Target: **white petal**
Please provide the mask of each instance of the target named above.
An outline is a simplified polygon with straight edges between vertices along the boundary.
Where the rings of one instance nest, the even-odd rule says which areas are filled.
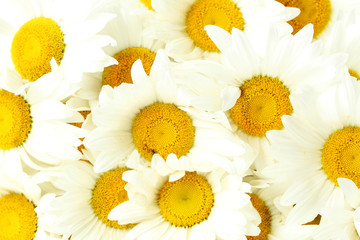
[[[338,178],[337,180],[339,185],[344,193],[345,196],[350,205],[354,208],[356,208],[360,206],[360,192],[358,188],[355,183],[351,180],[346,178]]]

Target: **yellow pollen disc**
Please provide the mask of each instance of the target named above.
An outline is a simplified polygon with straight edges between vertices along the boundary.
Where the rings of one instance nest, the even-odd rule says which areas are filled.
[[[59,65],[63,57],[65,45],[63,38],[63,34],[60,28],[55,21],[49,18],[41,17],[37,17],[25,23],[14,36],[11,49],[12,60],[15,68],[22,78],[27,79],[30,81],[34,81],[45,74],[51,71],[50,61],[53,57]]]
[[[350,69],[349,70],[349,74],[353,77],[354,77],[358,80],[360,80],[360,76],[357,72],[357,71]]]
[[[142,156],[150,161],[154,153],[159,153],[165,160],[169,153],[174,153],[178,158],[188,153],[192,146],[194,141],[195,129],[190,118],[187,113],[177,107],[173,104],[169,104],[157,102],[144,108],[137,114],[133,122],[132,130],[133,142],[138,151]]]
[[[120,229],[127,229],[133,227],[135,224],[118,225],[117,221],[113,221],[108,219],[108,215],[113,208],[122,203],[128,200],[128,196],[126,191],[124,188],[127,182],[122,179],[122,173],[130,169],[124,168],[116,168],[118,169],[111,170],[103,174],[97,181],[95,186],[93,190],[93,195],[91,201],[91,205],[94,211],[96,216],[105,224],[109,227]]]
[[[140,59],[143,65],[145,71],[149,76],[151,68],[155,58],[155,53],[146,48],[140,47],[133,47],[122,50],[113,56],[118,62],[118,64],[109,66],[104,69],[102,79],[102,85],[109,85],[113,87],[119,86],[122,83],[132,83],[131,72],[131,68],[133,64],[136,60]]]
[[[206,220],[209,215],[214,204],[214,196],[210,185],[204,177],[193,172],[186,172],[185,176],[178,180],[173,182],[166,182],[160,190],[158,198],[158,203],[160,210],[160,212],[164,219],[174,226],[181,227],[190,227],[203,221]]]
[[[186,19],[186,31],[196,46],[204,50],[214,52],[219,52],[219,50],[209,37],[204,29],[205,25],[214,25],[218,26],[222,28],[230,33],[233,27],[243,30],[245,24],[240,10],[233,1],[229,0],[197,0],[191,7],[187,14]]]
[[[330,20],[331,12],[331,0],[276,0],[281,3],[287,7],[294,7],[300,9],[300,14],[295,18],[288,23],[294,28],[293,34],[296,33],[306,25],[310,23],[314,24],[314,39],[325,29],[328,24]]]
[[[267,240],[268,238],[268,234],[270,233],[271,229],[271,214],[268,207],[264,202],[264,201],[260,199],[257,195],[253,194],[247,194],[251,197],[250,199],[253,206],[258,212],[261,218],[261,222],[258,227],[259,227],[261,232],[258,236],[246,236],[248,240]]]
[[[20,145],[26,140],[31,129],[31,124],[32,122],[30,114],[30,108],[29,104],[25,101],[23,97],[7,91],[5,90],[0,90],[0,150],[8,150],[12,148],[16,147]]]
[[[281,83],[278,78],[273,78],[265,76],[256,76],[249,80],[245,81],[241,87],[241,95],[232,109],[230,109],[230,116],[237,126],[248,135],[263,137],[268,130],[280,129],[284,128],[281,121],[281,115],[290,115],[293,110],[289,97],[290,93],[288,89]]]
[[[141,2],[151,10],[155,10],[152,8],[151,1],[151,0],[140,0]]]
[[[326,173],[329,179],[337,185],[337,178],[341,177],[350,179],[360,188],[360,127],[346,127],[332,133],[326,141],[322,150],[322,164],[324,172]]]
[[[35,209],[34,204],[27,199],[24,195],[15,193],[10,193],[1,197],[0,198],[0,240],[9,240],[13,239],[30,240],[34,239],[37,228],[37,223],[38,219],[34,209]]]

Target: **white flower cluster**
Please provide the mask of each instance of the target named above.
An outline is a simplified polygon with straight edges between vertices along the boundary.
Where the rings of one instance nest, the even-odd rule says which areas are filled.
[[[122,239],[129,240],[288,240],[360,240],[360,95],[360,0],[59,0],[0,0],[0,239],[31,240],[69,239],[74,240]]]

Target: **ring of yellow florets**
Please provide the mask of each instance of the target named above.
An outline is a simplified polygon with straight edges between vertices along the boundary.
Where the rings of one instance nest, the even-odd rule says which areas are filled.
[[[112,170],[105,173],[98,179],[92,193],[91,205],[93,209],[96,216],[105,224],[109,227],[120,229],[127,229],[132,227],[136,224],[131,224],[121,225],[116,221],[109,220],[108,217],[110,211],[118,205],[128,200],[128,196],[126,191],[124,188],[127,182],[122,179],[122,174],[129,169],[126,168],[119,168]]]
[[[240,10],[235,3],[230,0],[197,0],[191,7],[186,16],[186,31],[196,46],[204,50],[214,52],[219,52],[219,50],[209,37],[204,29],[205,25],[214,25],[218,26],[222,28],[230,33],[233,27],[243,30],[245,24]]]
[[[320,35],[321,32],[325,29],[328,24],[330,20],[331,12],[331,0],[276,0],[281,3],[287,7],[292,7],[299,8],[301,12],[297,17],[289,21],[289,23],[293,28],[293,33],[296,33],[306,25],[310,23],[314,24],[314,38]]]
[[[331,134],[326,141],[321,152],[322,154],[322,167],[324,171],[327,175],[330,180],[336,185],[338,185],[337,180],[339,177],[351,179],[359,188],[360,186],[360,127],[349,126],[338,130]]]
[[[170,153],[174,153],[178,158],[188,153],[192,146],[194,141],[195,129],[190,118],[186,112],[180,109],[173,104],[157,102],[144,108],[137,114],[133,122],[132,130],[133,142],[135,146],[141,155],[148,160],[151,161],[153,154],[157,153],[165,159]]]
[[[241,87],[241,94],[233,108],[229,109],[230,116],[237,126],[248,135],[263,137],[268,130],[280,129],[284,128],[281,121],[281,115],[290,115],[293,109],[289,98],[290,92],[281,82],[278,78],[273,78],[265,76],[256,76],[249,80],[245,81]]]
[[[140,59],[144,68],[145,72],[149,75],[150,73],[151,67],[154,61],[156,54],[148,49],[141,47],[133,47],[122,50],[113,56],[118,62],[118,64],[109,66],[104,69],[102,77],[102,85],[109,85],[112,87],[118,86],[122,83],[133,83],[131,76],[131,69],[133,64],[136,60]]]
[[[20,145],[26,140],[31,129],[32,120],[30,113],[30,107],[23,97],[7,91],[5,90],[0,90],[0,150],[8,150],[12,148],[16,147]]]
[[[13,239],[30,240],[34,239],[37,229],[37,224],[38,220],[37,216],[35,212],[35,208],[34,204],[27,199],[24,195],[15,193],[11,193],[1,196],[0,198],[0,239],[8,240]]]
[[[27,22],[18,30],[13,39],[11,50],[11,57],[16,70],[21,76],[21,77],[30,81],[34,81],[45,74],[51,71],[50,61],[53,57],[59,65],[63,57],[65,46],[63,38],[63,34],[60,28],[55,21],[49,18],[42,17],[38,17]]]
[[[214,204],[214,196],[210,185],[204,177],[193,172],[186,172],[185,176],[178,180],[173,182],[166,182],[161,188],[158,197],[158,203],[160,210],[160,212],[164,219],[176,227],[190,227],[196,224],[198,224],[207,219]]]
[[[260,234],[257,236],[246,236],[248,240],[267,240],[268,236],[271,231],[271,214],[268,207],[264,202],[262,199],[260,199],[257,195],[250,193],[252,194],[247,194],[251,197],[250,199],[253,206],[258,212],[261,218],[261,222],[258,227],[261,229]]]

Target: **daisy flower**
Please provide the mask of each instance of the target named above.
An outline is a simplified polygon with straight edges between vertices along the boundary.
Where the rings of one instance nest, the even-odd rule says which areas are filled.
[[[337,20],[332,28],[324,34],[324,37],[322,38],[323,46],[323,52],[327,54],[331,54],[341,52],[348,54],[348,58],[346,64],[349,70],[350,75],[360,80],[360,59],[359,57],[360,53],[360,49],[358,43],[360,40],[360,34],[355,30],[360,28],[360,16],[352,12],[352,14],[342,14]]]
[[[213,43],[204,30],[205,25],[215,25],[221,27],[226,31],[231,32],[233,27],[240,29],[248,36],[255,36],[255,33],[262,33],[267,36],[268,26],[272,24],[277,26],[282,33],[289,33],[293,30],[286,22],[299,14],[299,10],[294,8],[287,8],[273,0],[204,0],[188,0],[184,1],[168,0],[154,0],[150,2],[156,13],[149,30],[148,34],[156,39],[160,39],[166,42],[166,51],[168,55],[176,60],[185,60],[207,58],[218,59],[220,54],[217,46]]]
[[[49,232],[47,226],[47,219],[42,210],[46,205],[45,199],[41,198],[41,189],[32,178],[21,172],[19,172],[14,175],[5,174],[4,172],[0,172],[0,210],[1,214],[0,219],[0,239],[40,240],[61,239],[61,237]]]
[[[359,235],[360,229],[360,190],[352,180],[345,178],[338,178],[337,181],[345,196],[345,202],[343,202],[343,206],[340,206],[336,208],[324,208],[321,212],[321,221],[319,226],[319,230],[314,236],[314,240],[356,240],[360,239]]]
[[[60,84],[62,79],[58,79],[53,73],[48,73],[40,78],[38,81],[27,84],[17,92],[13,92],[9,89],[4,88],[0,88],[0,117],[1,121],[0,132],[0,168],[5,169],[8,171],[31,169],[38,170],[57,165],[64,161],[75,161],[81,158],[80,152],[75,148],[81,144],[79,137],[83,137],[84,133],[81,129],[66,123],[83,121],[82,116],[65,105],[60,100],[67,95],[55,88]]]
[[[118,86],[122,83],[132,83],[131,72],[131,68],[134,62],[139,59],[141,60],[147,74],[149,74],[152,65],[154,61],[157,50],[161,48],[163,45],[160,41],[156,40],[150,39],[144,35],[144,30],[149,17],[148,13],[140,11],[135,11],[130,8],[121,7],[117,7],[115,13],[116,17],[109,22],[101,33],[105,35],[110,36],[115,40],[117,44],[113,46],[108,46],[103,49],[109,58],[110,57],[114,59],[116,63],[106,67],[97,73],[90,74],[86,74],[79,95],[84,95],[83,98],[92,99],[97,99],[102,85],[109,85],[112,87]]]
[[[277,188],[284,193],[281,199],[281,204],[288,206],[296,205],[290,212],[286,220],[290,223],[305,223],[312,220],[318,214],[322,208],[333,207],[341,207],[344,196],[336,181],[339,177],[351,179],[360,187],[360,177],[358,163],[360,140],[359,119],[360,87],[354,78],[344,74],[341,78],[342,82],[319,95],[309,89],[300,96],[294,104],[297,111],[297,115],[281,117],[285,128],[282,132],[276,130],[267,132],[267,136],[271,143],[272,151],[277,163],[265,169],[263,173],[268,176],[272,177]]]
[[[285,5],[283,6],[297,8],[301,10],[300,14],[295,18],[289,21],[289,24],[293,27],[294,31],[293,33],[297,32],[305,26],[311,22],[314,26],[314,39],[326,39],[326,32],[330,30],[336,24],[338,16],[342,13],[347,14],[354,10],[359,13],[360,11],[360,5],[359,1],[355,0],[275,0]]]
[[[50,201],[47,216],[51,221],[51,231],[62,235],[66,239],[70,238],[75,240],[84,239],[124,239],[127,233],[135,224],[119,224],[115,221],[108,220],[107,216],[112,209],[121,203],[128,200],[127,193],[124,189],[126,183],[122,178],[123,173],[129,169],[124,166],[115,168],[101,174],[98,174],[93,171],[93,166],[86,162],[82,161],[68,163],[63,165],[52,171],[51,181],[53,185],[63,192],[60,196],[54,198]]]
[[[87,149],[97,155],[94,167],[96,172],[105,171],[114,167],[127,156],[136,157],[141,156],[145,164],[149,164],[154,154],[157,153],[165,160],[170,153],[174,153],[178,157],[191,157],[198,168],[208,171],[214,166],[221,166],[230,171],[236,171],[230,162],[240,160],[246,163],[253,161],[245,157],[247,151],[250,151],[249,147],[221,124],[218,116],[190,107],[190,103],[186,89],[178,87],[173,80],[169,60],[162,51],[158,52],[148,77],[140,61],[136,61],[131,69],[133,84],[122,84],[117,87],[103,86],[99,98],[99,107],[92,109],[92,119],[96,127],[84,138],[84,144]]]
[[[318,226],[311,225],[307,225],[285,224],[285,220],[287,215],[293,206],[282,206],[280,203],[280,196],[279,192],[275,189],[271,187],[259,188],[252,186],[252,193],[249,193],[250,199],[254,207],[258,212],[261,218],[261,222],[259,226],[260,230],[260,234],[258,236],[246,237],[250,240],[284,240],[288,239],[291,235],[291,239],[298,240],[309,240],[314,233]]]
[[[268,153],[269,143],[266,137],[266,132],[273,129],[284,129],[281,120],[281,116],[294,114],[292,99],[296,92],[301,92],[304,87],[310,85],[322,89],[329,85],[335,72],[335,64],[344,64],[344,55],[338,55],[326,58],[319,54],[320,46],[319,42],[312,43],[313,30],[311,24],[295,35],[280,36],[273,27],[269,33],[264,53],[256,53],[257,42],[250,41],[242,31],[234,28],[232,35],[217,26],[206,26],[205,28],[211,38],[223,54],[224,59],[223,64],[227,69],[226,77],[218,79],[226,83],[226,87],[221,90],[222,104],[222,110],[226,112],[234,130],[240,136],[256,150],[259,156],[255,162],[255,168],[259,170],[265,167],[273,157]],[[200,69],[212,70],[214,76],[221,76],[219,68],[216,63],[211,64],[198,61],[193,67]]]
[[[138,169],[125,172],[122,177],[127,183],[125,188],[128,193],[129,200],[115,207],[109,214],[109,219],[116,220],[121,224],[128,222],[138,223],[130,231],[125,239],[228,239],[246,239],[246,235],[251,236],[259,234],[257,226],[260,221],[259,216],[251,204],[249,195],[245,194],[250,190],[250,185],[243,183],[241,177],[229,174],[221,169],[215,169],[211,172],[207,173],[196,171],[186,171],[181,175],[174,178],[173,173],[164,161],[159,161],[159,165],[152,164],[151,168],[142,167]]]
[[[101,48],[114,41],[108,36],[97,34],[114,15],[103,13],[98,13],[96,10],[97,3],[93,1],[71,1],[47,0],[31,1],[15,0],[13,1],[1,0],[0,35],[0,49],[1,53],[0,64],[5,72],[11,71],[21,76],[21,80],[16,83],[19,86],[29,81],[35,81],[45,74],[51,71],[50,59],[55,59],[57,63],[64,73],[66,83],[71,91],[73,87],[79,87],[78,84],[81,81],[83,72],[92,72],[101,71],[106,66],[114,64],[114,59],[106,55]]]

